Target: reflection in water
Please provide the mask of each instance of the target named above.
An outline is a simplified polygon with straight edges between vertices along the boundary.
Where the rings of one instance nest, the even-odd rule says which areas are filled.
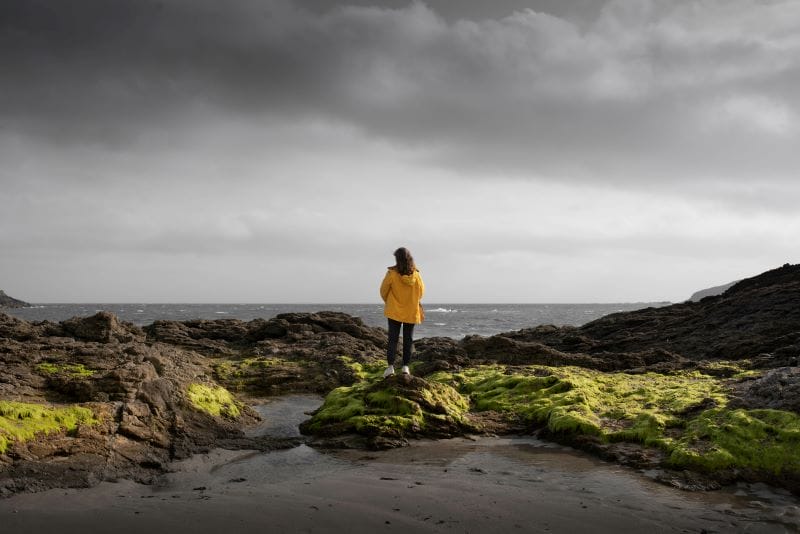
[[[268,399],[252,406],[262,417],[262,422],[247,432],[247,436],[269,436],[279,438],[301,437],[298,427],[302,422],[309,418],[307,414],[322,405],[324,399],[317,395],[288,395],[280,397]]]

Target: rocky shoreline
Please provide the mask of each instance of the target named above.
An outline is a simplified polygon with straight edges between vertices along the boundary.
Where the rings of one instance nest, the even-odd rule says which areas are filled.
[[[157,321],[141,329],[107,312],[60,322],[29,322],[0,314],[0,496],[59,487],[88,487],[105,480],[127,479],[148,483],[164,472],[172,461],[217,448],[268,450],[293,447],[302,441],[317,447],[396,447],[418,437],[451,437],[472,434],[531,434],[591,451],[604,459],[638,467],[663,469],[662,481],[689,489],[707,489],[738,480],[763,481],[800,493],[800,371],[800,265],[788,265],[738,283],[723,294],[696,302],[610,315],[580,327],[541,326],[487,337],[418,339],[412,377],[379,377],[386,345],[386,330],[366,326],[360,319],[334,312],[283,314],[267,320]],[[306,437],[281,439],[249,436],[246,431],[260,420],[247,399],[301,392],[327,395],[326,402],[303,426]],[[752,449],[775,452],[766,464],[747,457]]]

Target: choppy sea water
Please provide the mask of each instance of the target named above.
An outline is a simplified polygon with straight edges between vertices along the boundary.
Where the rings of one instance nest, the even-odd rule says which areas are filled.
[[[415,329],[415,338],[439,336],[460,339],[467,335],[489,335],[546,324],[579,326],[608,314],[634,310],[652,306],[662,306],[669,303],[653,303],[546,304],[425,304],[426,321]],[[114,313],[121,319],[142,326],[158,320],[179,320],[232,318],[248,321],[258,318],[268,319],[282,313],[295,312],[337,311],[362,318],[367,325],[386,327],[382,304],[133,304],[66,304],[41,304],[31,308],[4,310],[9,314],[31,321],[60,321],[76,316],[90,316],[104,309]]]

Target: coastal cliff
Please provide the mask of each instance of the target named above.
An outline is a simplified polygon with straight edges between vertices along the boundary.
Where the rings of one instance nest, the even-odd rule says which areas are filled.
[[[246,322],[234,319],[155,322],[143,328],[121,321],[109,311],[57,323],[25,321],[0,313],[0,495],[65,486],[86,486],[121,477],[149,483],[168,468],[171,461],[214,448],[271,450],[305,442],[318,447],[395,447],[417,437],[447,437],[478,433],[530,433],[585,449],[614,462],[664,470],[663,481],[688,488],[708,488],[739,480],[766,481],[800,493],[800,371],[800,265],[787,265],[736,284],[721,295],[687,303],[609,315],[580,327],[542,326],[485,337],[418,339],[411,376],[383,377],[386,330],[367,326],[359,319],[338,312],[292,313]],[[325,403],[301,427],[307,437],[283,439],[252,437],[245,431],[259,420],[248,399],[307,391],[327,395]]]
[[[0,288],[0,309],[5,308],[14,308],[29,307],[30,304],[20,300],[13,298],[8,295]]]

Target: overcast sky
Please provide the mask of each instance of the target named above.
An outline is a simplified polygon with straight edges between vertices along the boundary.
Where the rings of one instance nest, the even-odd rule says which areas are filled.
[[[2,0],[0,20],[0,287],[12,296],[35,302],[377,302],[380,282],[397,246],[409,246],[427,283],[427,302],[600,302],[684,300],[694,291],[797,261],[800,220],[800,1],[742,0],[434,0],[415,2],[396,0],[161,0]]]

